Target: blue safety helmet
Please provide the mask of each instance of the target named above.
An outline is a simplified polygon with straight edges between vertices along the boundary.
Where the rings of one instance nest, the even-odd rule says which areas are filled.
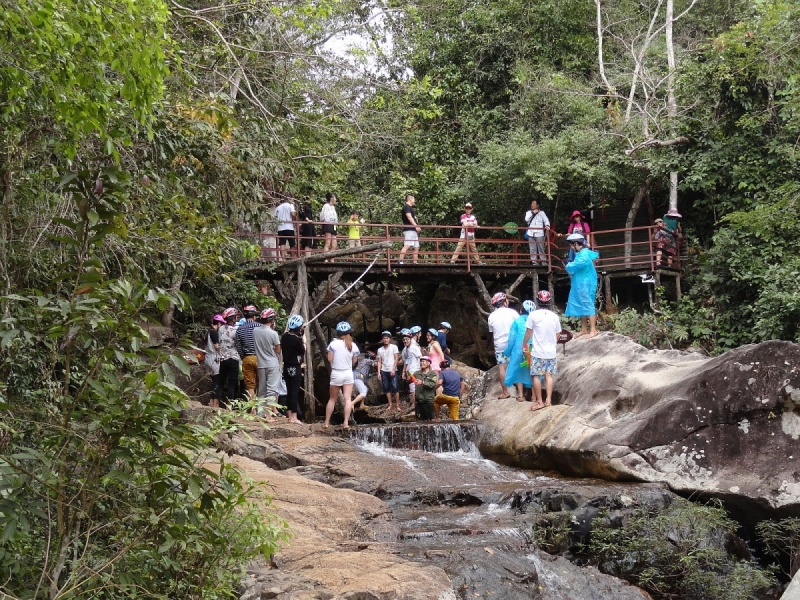
[[[437,337],[439,332],[434,328],[430,327],[427,331],[433,335],[435,337]]]
[[[450,323],[446,321],[442,321],[440,324],[440,327],[443,328],[450,330],[452,329],[452,327]]]
[[[300,315],[292,315],[289,319],[287,325],[289,330],[297,329],[303,326],[305,322],[303,317]]]
[[[392,333],[390,331],[386,330],[385,330],[381,332],[381,337],[392,337]]]
[[[400,333],[402,337],[411,337],[412,333],[408,328],[404,328],[400,330]]]
[[[536,306],[534,302],[531,300],[525,300],[522,304],[522,306],[525,311],[525,312],[530,313],[536,310]]]
[[[352,329],[351,325],[347,322],[345,321],[341,321],[343,322],[339,322],[336,326],[336,330],[337,332],[342,334],[349,333]]]
[[[414,335],[420,333],[421,333],[422,330],[420,326],[416,325],[410,328],[410,332]]]

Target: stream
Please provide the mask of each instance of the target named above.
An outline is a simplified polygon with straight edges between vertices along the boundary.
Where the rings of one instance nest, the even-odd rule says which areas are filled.
[[[554,553],[563,552],[570,546],[569,538],[578,539],[588,533],[588,522],[604,507],[619,513],[643,505],[665,507],[673,497],[661,484],[611,483],[596,479],[571,479],[552,473],[525,470],[504,466],[482,458],[476,444],[480,431],[478,424],[466,422],[461,424],[406,424],[354,427],[349,436],[358,449],[391,467],[391,480],[379,486],[376,492],[388,505],[401,529],[397,541],[402,552],[412,560],[433,561],[448,573],[461,597],[532,598],[625,598],[618,589],[604,593],[596,578],[603,577],[593,569],[584,569],[563,558],[535,551],[532,541],[537,539],[541,548]],[[632,598],[642,598],[637,588],[628,587]]]

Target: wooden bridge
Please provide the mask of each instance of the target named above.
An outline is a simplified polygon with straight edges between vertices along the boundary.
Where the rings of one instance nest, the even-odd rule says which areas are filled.
[[[473,278],[482,293],[487,291],[482,279],[489,278],[509,283],[514,277],[516,287],[524,278],[531,277],[534,295],[542,284],[552,289],[567,278],[565,266],[569,248],[564,235],[546,232],[545,254],[539,257],[539,264],[532,264],[528,240],[523,238],[524,229],[516,231],[502,227],[478,227],[476,233],[476,253],[466,243],[457,256],[453,254],[459,241],[461,227],[421,226],[418,262],[413,262],[411,249],[400,262],[400,253],[404,243],[402,225],[364,223],[360,227],[362,249],[349,247],[347,235],[349,223],[337,223],[337,251],[322,253],[323,237],[314,238],[314,247],[298,251],[302,240],[295,222],[294,248],[278,250],[276,233],[253,233],[240,235],[261,247],[260,261],[248,269],[255,277],[274,280],[297,268],[298,262],[305,262],[308,273],[324,276],[336,273],[355,276],[362,275],[365,282],[384,281],[389,273],[397,283],[412,283],[433,278],[443,281]],[[612,300],[612,279],[639,277],[660,286],[664,277],[674,280],[674,296],[680,299],[681,257],[677,255],[669,266],[664,256],[660,265],[656,261],[656,248],[653,240],[654,226],[592,232],[590,239],[592,248],[601,254],[595,265],[600,276],[604,298],[609,305]],[[374,261],[376,249],[382,253],[366,274],[365,269]],[[651,305],[658,299],[649,287]],[[314,222],[315,230],[320,231],[322,223]]]

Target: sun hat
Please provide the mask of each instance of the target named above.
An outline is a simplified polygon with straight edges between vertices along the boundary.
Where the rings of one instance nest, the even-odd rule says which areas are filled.
[[[682,216],[678,211],[677,209],[673,208],[671,208],[666,214],[665,216],[669,216],[678,218],[682,218]]]
[[[583,217],[582,212],[578,210],[574,210],[571,215],[570,218],[570,220],[574,219],[577,216],[581,216],[582,219]]]
[[[473,206],[471,202],[466,202],[464,206],[466,208],[472,208]]]

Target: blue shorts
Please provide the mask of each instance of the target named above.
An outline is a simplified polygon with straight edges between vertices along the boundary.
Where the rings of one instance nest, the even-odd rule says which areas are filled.
[[[383,393],[398,393],[398,382],[396,374],[393,376],[387,371],[381,371],[381,381],[382,385]]]
[[[557,363],[556,358],[548,359],[539,358],[531,356],[530,359],[530,365],[531,375],[535,377],[547,373],[554,375],[558,375]]]

